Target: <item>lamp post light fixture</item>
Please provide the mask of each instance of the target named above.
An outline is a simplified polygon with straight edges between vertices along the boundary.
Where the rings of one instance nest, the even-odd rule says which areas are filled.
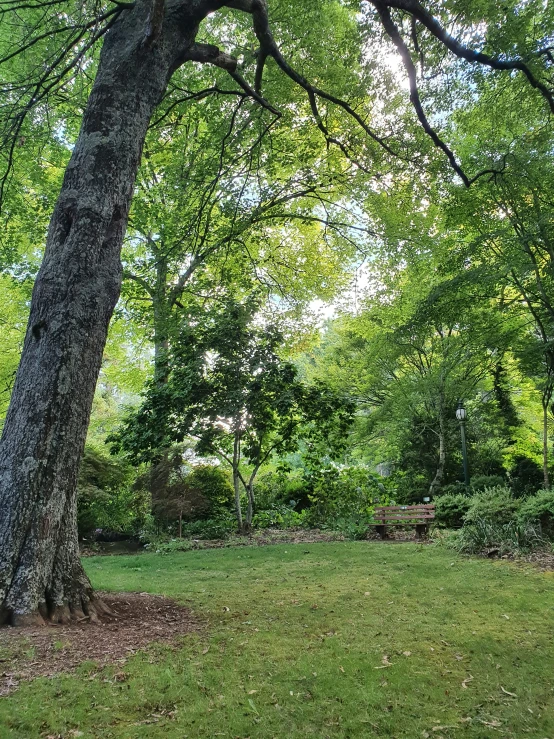
[[[469,486],[470,482],[468,466],[466,441],[465,430],[465,423],[467,416],[467,412],[460,400],[456,412],[456,417],[459,422],[460,426],[462,449],[464,480],[466,486]]]

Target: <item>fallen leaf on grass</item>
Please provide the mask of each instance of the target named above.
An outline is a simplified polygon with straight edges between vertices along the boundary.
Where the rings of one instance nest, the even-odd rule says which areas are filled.
[[[254,689],[249,691],[248,690],[248,695],[252,695],[258,692],[258,691]]]
[[[209,646],[205,648],[202,652],[203,655],[207,654],[209,651],[210,647]]]
[[[411,656],[411,651],[403,651],[402,654],[407,657]]]
[[[516,694],[505,689],[501,686],[501,689],[503,693],[507,695],[512,697],[517,698],[517,696]]]
[[[473,680],[475,678],[471,675],[470,674],[467,678],[462,681],[462,688],[467,689],[467,683]]]

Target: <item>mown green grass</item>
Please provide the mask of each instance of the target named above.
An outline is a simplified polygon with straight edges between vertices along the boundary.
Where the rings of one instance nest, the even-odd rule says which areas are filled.
[[[444,550],[430,546],[340,542],[188,552],[165,556],[99,557],[86,560],[87,569],[97,589],[159,592],[187,603],[206,624],[202,632],[184,637],[177,647],[158,647],[129,659],[123,681],[111,677],[120,667],[97,671],[89,663],[77,675],[37,680],[0,701],[0,737],[78,736],[102,739],[213,737],[458,737],[518,737],[554,739],[554,579],[552,575],[504,563],[457,558]]]

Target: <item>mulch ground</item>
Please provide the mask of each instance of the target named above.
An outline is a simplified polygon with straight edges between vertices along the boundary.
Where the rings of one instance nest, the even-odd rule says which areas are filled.
[[[109,663],[123,664],[128,657],[152,643],[173,643],[182,635],[200,629],[201,625],[191,614],[190,610],[167,598],[143,593],[97,593],[113,612],[114,617],[105,617],[102,624],[83,624],[55,625],[44,627],[13,628],[7,627],[0,630],[0,696],[5,695],[17,688],[20,681],[70,672],[85,661],[93,661],[99,668]]]
[[[254,531],[250,536],[234,536],[228,539],[181,539],[183,551],[249,546],[267,546],[277,544],[303,544],[325,542],[346,541],[347,537],[337,532],[314,529],[262,529]],[[156,551],[153,547],[146,549],[133,546],[132,551],[126,549],[125,541],[114,543],[101,543],[91,546],[84,545],[81,549],[81,556],[106,556],[136,554],[140,554],[146,551]],[[400,529],[390,526],[386,542],[414,542],[427,543],[430,541],[417,539],[414,529]],[[373,527],[369,527],[365,540],[381,540],[380,536]]]
[[[554,572],[554,553],[545,551],[539,551],[528,554],[519,556],[513,560],[517,563],[527,563],[532,565],[536,568],[543,572]]]

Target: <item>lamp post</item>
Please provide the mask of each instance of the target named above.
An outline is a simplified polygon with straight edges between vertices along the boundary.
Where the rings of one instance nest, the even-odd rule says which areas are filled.
[[[462,449],[464,480],[466,486],[469,486],[470,482],[468,467],[467,454],[465,430],[465,421],[467,417],[467,412],[460,400],[456,413],[456,417],[459,422],[460,426]]]

